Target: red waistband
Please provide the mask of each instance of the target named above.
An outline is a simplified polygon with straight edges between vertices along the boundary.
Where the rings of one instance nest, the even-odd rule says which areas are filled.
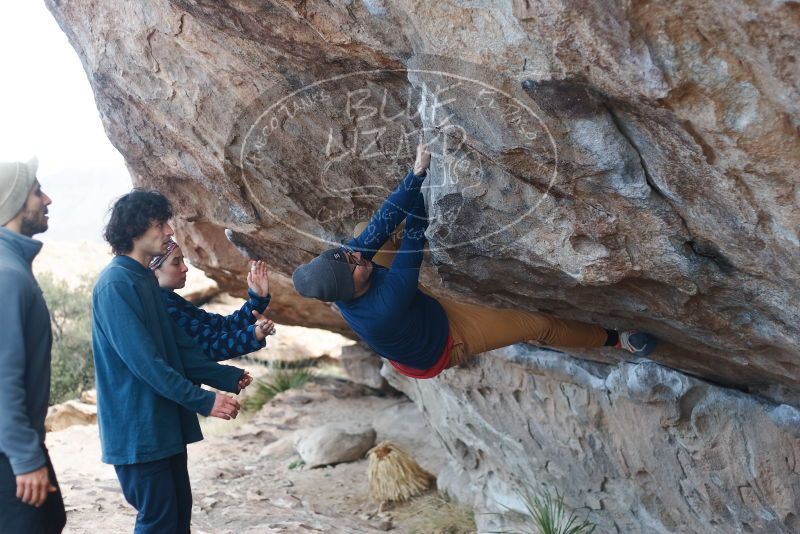
[[[450,358],[450,351],[454,343],[452,336],[448,334],[447,342],[439,358],[430,368],[422,370],[409,367],[388,359],[390,364],[401,374],[408,377],[418,379],[426,379],[435,377],[443,371],[448,365]]]

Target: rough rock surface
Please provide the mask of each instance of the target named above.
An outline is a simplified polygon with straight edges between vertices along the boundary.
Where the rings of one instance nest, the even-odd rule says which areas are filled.
[[[191,259],[224,282],[241,284],[243,262],[219,244],[222,228],[231,228],[243,249],[265,258],[284,275],[330,243],[345,238],[395,184],[409,160],[405,148],[422,131],[437,154],[427,194],[433,222],[428,232],[445,291],[454,296],[545,310],[620,327],[641,325],[678,345],[659,357],[671,365],[733,385],[798,388],[800,329],[797,300],[800,148],[796,51],[800,46],[800,10],[795,2],[680,2],[669,4],[591,2],[455,1],[422,6],[410,1],[320,2],[242,0],[223,4],[160,0],[132,3],[48,0],[48,4],[85,64],[108,135],[127,160],[137,184],[161,189],[177,203],[184,235],[193,226]],[[300,91],[277,111],[268,107],[294,91]],[[339,75],[338,81],[304,87]],[[374,75],[352,74],[382,68]]]
[[[521,527],[510,514],[492,515],[508,508],[523,512],[523,491],[561,491],[572,508],[587,507],[600,532],[643,533],[727,534],[733,532],[794,533],[800,531],[800,468],[800,411],[792,407],[761,402],[748,395],[715,386],[652,363],[609,365],[586,362],[556,352],[519,346],[486,354],[469,369],[447,370],[438,380],[412,382],[384,367],[391,384],[409,395],[421,408],[450,453],[450,463],[438,475],[439,487],[475,505],[477,521],[482,531],[498,530],[495,521],[505,516],[505,528]]]
[[[137,184],[162,190],[176,203],[190,258],[226,287],[242,287],[244,260],[224,239],[223,228],[230,228],[237,247],[248,255],[262,257],[284,275],[319,251],[347,237],[395,185],[410,162],[410,147],[422,137],[436,154],[426,188],[431,252],[422,277],[433,290],[461,299],[541,310],[621,328],[643,326],[666,341],[652,358],[686,373],[800,407],[800,313],[797,296],[800,267],[800,179],[800,79],[796,57],[800,44],[800,9],[796,2],[651,2],[484,0],[437,2],[368,0],[339,2],[289,0],[217,2],[150,0],[133,3],[81,0],[46,0],[82,59],[109,137],[125,157]],[[698,492],[714,504],[692,516],[697,524],[792,524],[778,493],[732,485],[712,468],[698,470]],[[639,495],[642,503],[681,491],[675,478],[636,477],[635,472],[605,490],[613,495]],[[343,330],[343,324],[326,306],[298,300],[286,291],[285,312],[292,322]],[[753,516],[722,517],[715,479],[729,495],[764,496],[763,513],[748,505]],[[726,406],[736,415],[729,425],[756,428],[764,418],[758,400],[725,392],[740,401]],[[650,525],[650,507],[632,507],[607,514],[631,529]],[[570,431],[574,438],[616,416],[619,406],[597,401],[596,416]],[[509,377],[475,370],[458,374],[492,394]],[[793,458],[784,440],[758,442],[775,458]],[[490,403],[509,433],[519,426],[519,416]],[[578,505],[588,479],[561,479]],[[624,444],[626,455],[644,454],[650,444],[644,436]],[[542,380],[569,386],[574,376],[544,373]],[[652,406],[633,397],[629,418]],[[612,447],[612,432],[598,432],[599,447]],[[579,356],[610,362],[614,355],[594,351]],[[722,458],[707,463],[724,470],[738,458]],[[681,446],[675,438],[663,446],[676,455]],[[637,430],[649,423],[630,421],[629,428]]]

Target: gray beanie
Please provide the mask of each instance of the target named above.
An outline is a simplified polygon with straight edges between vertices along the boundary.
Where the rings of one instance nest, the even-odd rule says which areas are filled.
[[[347,301],[353,298],[355,290],[351,269],[341,248],[327,250],[308,263],[300,266],[294,272],[292,278],[295,289],[301,295],[308,298],[315,298],[324,302]]]
[[[28,195],[36,179],[36,174],[38,166],[38,160],[34,157],[26,163],[20,162],[0,162],[0,226],[4,225],[14,218],[25,205]]]

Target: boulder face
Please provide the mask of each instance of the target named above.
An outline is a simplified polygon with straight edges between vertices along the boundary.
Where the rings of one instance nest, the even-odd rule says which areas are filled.
[[[655,358],[671,366],[733,386],[798,390],[800,327],[797,302],[800,150],[796,50],[800,48],[800,9],[796,3],[680,2],[665,6],[600,2],[454,2],[431,5],[375,0],[347,3],[242,0],[225,4],[160,0],[132,3],[47,0],[50,8],[82,58],[110,139],[126,158],[137,185],[160,189],[174,201],[199,250],[229,227],[242,247],[286,275],[317,252],[349,236],[356,222],[366,219],[407,170],[417,140],[428,140],[435,155],[426,193],[431,222],[428,233],[434,265],[425,274],[435,288],[454,297],[542,310],[622,328],[642,326],[676,345]],[[195,263],[231,283],[213,264],[229,260],[189,252]],[[310,315],[305,324],[331,325]]]
[[[647,534],[655,533],[726,534],[733,532],[794,533],[800,531],[800,476],[796,462],[800,452],[800,411],[787,405],[772,406],[744,393],[718,387],[652,363],[609,365],[583,361],[549,351],[517,346],[492,352],[472,362],[468,369],[450,369],[435,381],[411,381],[383,366],[391,384],[409,395],[424,411],[432,428],[448,446],[449,462],[438,474],[438,485],[482,512],[475,517],[481,532],[529,532],[524,515],[526,497],[559,489],[570,509],[584,508],[577,515],[588,518],[604,533]]]
[[[437,294],[492,305],[535,309],[617,328],[643,327],[664,340],[652,359],[680,372],[777,401],[800,406],[800,308],[797,297],[800,266],[800,112],[800,76],[796,56],[800,46],[800,8],[796,2],[650,2],[479,0],[428,3],[378,0],[335,2],[290,0],[217,2],[150,0],[134,3],[88,0],[45,0],[83,61],[109,138],[126,159],[137,185],[159,189],[175,203],[187,255],[228,289],[243,288],[244,255],[264,258],[282,275],[353,233],[408,171],[416,142],[427,141],[435,155],[424,192],[431,221],[426,234],[431,248],[421,279]],[[286,321],[341,330],[347,329],[326,306],[298,299],[283,277]],[[619,356],[595,350],[576,355],[612,364]],[[491,392],[494,378],[462,370]],[[651,484],[634,477],[619,484]],[[221,242],[228,227],[233,245]]]

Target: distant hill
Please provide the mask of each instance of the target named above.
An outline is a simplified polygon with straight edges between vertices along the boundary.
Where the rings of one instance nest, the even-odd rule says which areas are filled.
[[[102,242],[101,236],[108,210],[113,200],[132,189],[131,180],[126,169],[114,168],[99,168],[66,169],[52,175],[39,177],[43,189],[53,200],[50,210],[50,230],[37,237],[46,241],[85,241]]]

